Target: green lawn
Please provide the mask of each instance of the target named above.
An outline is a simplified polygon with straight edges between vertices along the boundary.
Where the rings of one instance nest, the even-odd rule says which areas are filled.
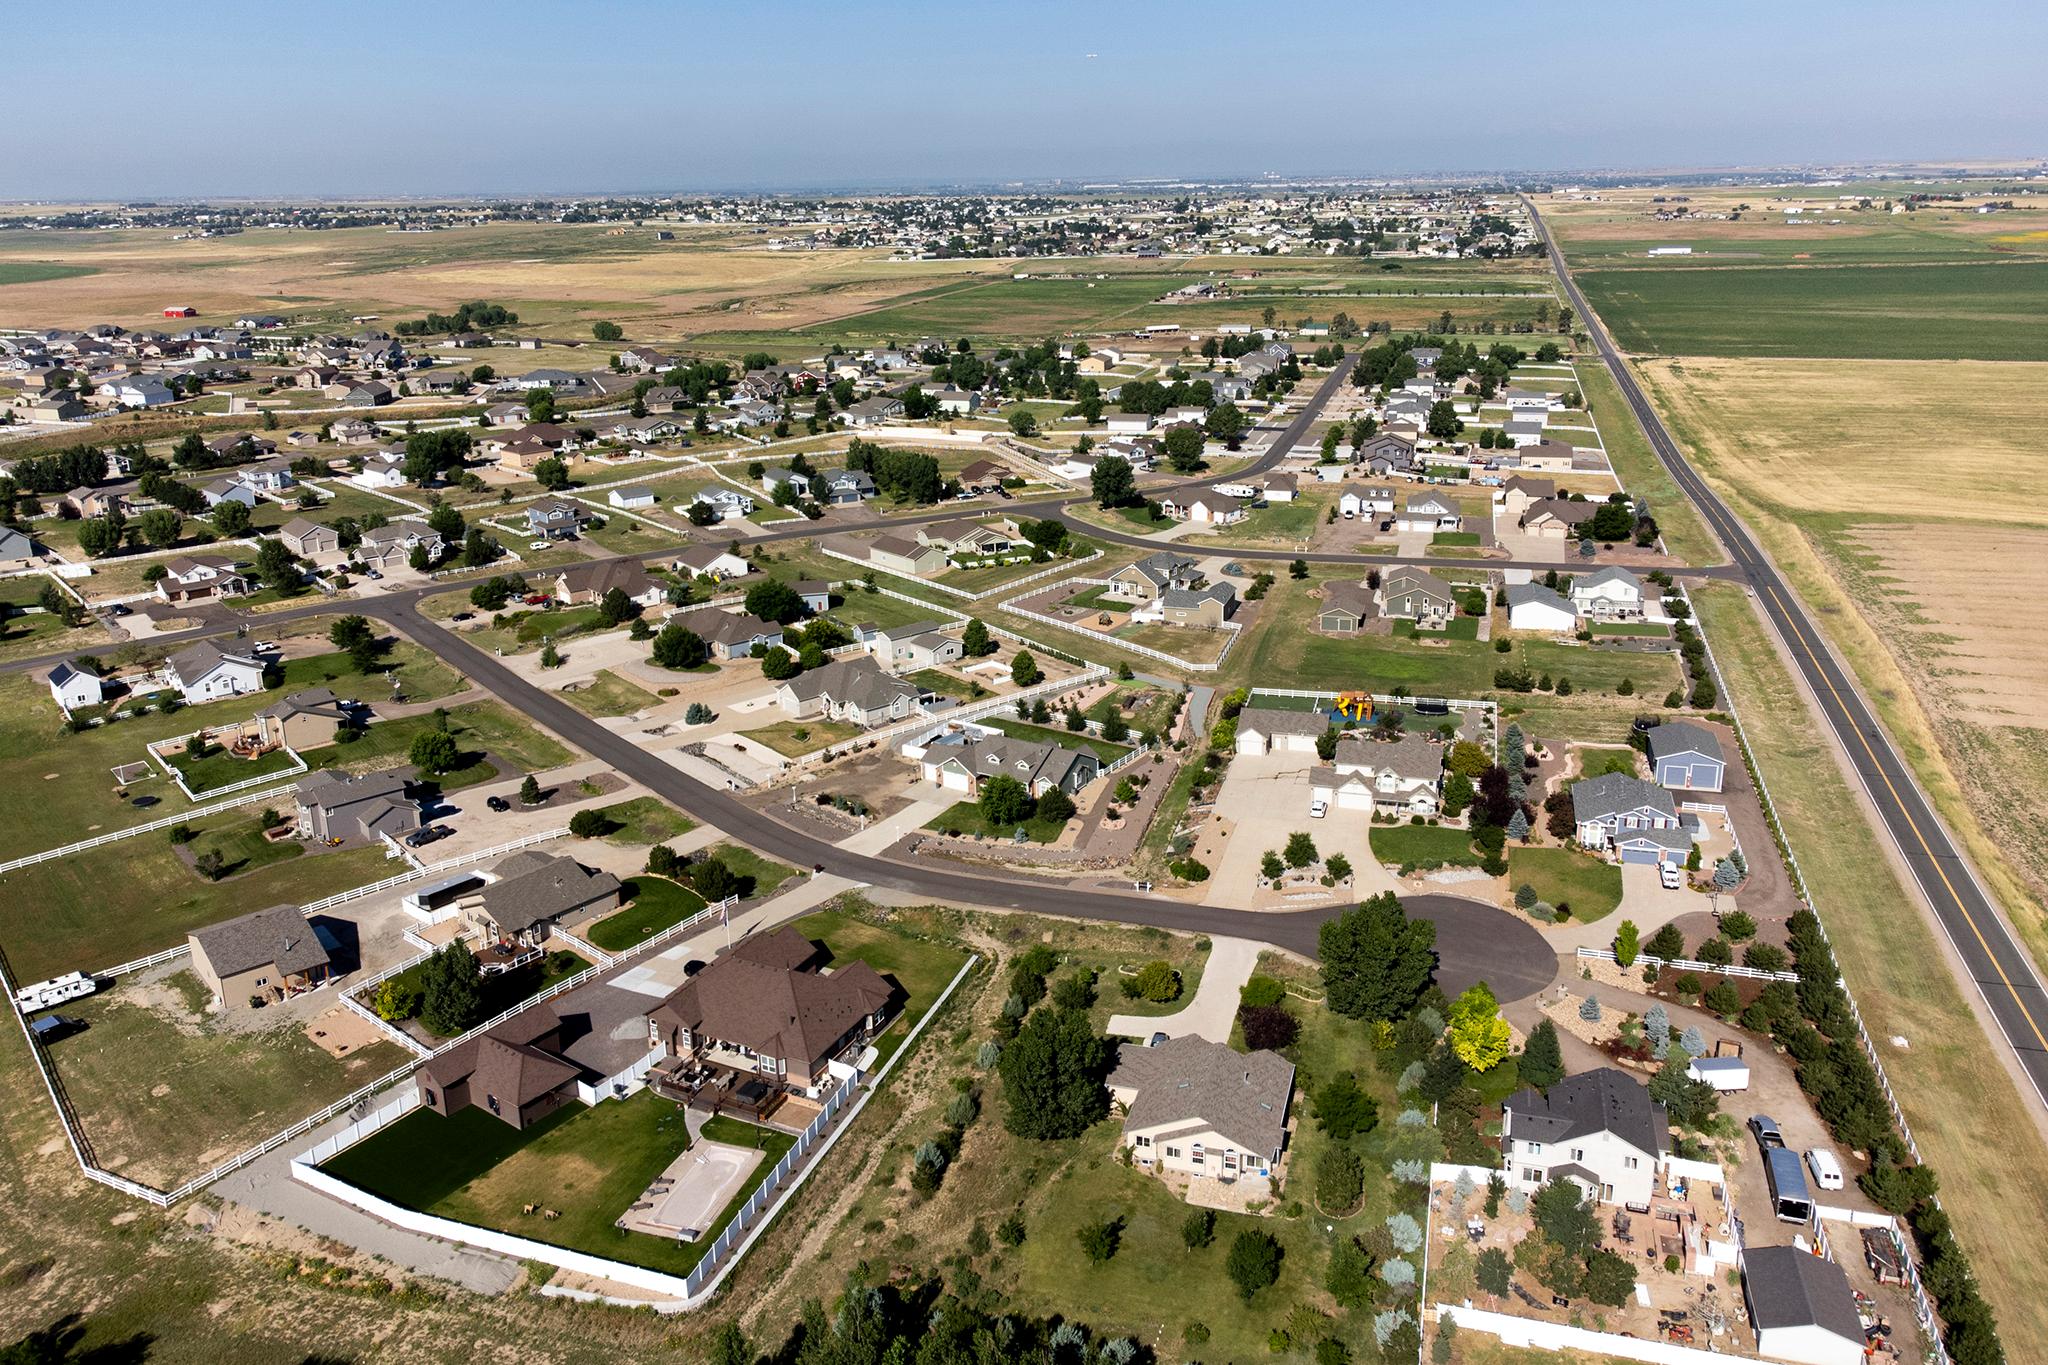
[[[562,691],[562,697],[587,715],[595,717],[614,717],[630,715],[657,704],[659,699],[651,692],[609,670],[601,670],[586,682]]]
[[[392,700],[394,677],[399,685],[397,691],[408,702],[431,700],[454,693],[463,683],[459,675],[439,659],[408,641],[390,641],[383,655],[368,673],[358,672],[344,653],[326,653],[288,660],[282,666],[280,692],[287,693],[324,686],[341,697],[375,704]]]
[[[488,753],[504,759],[514,771],[540,771],[567,764],[574,756],[570,750],[497,701],[468,703],[448,711],[448,725],[458,744],[459,755],[456,768],[434,779],[445,792],[506,776],[484,757]],[[359,772],[405,763],[413,740],[436,724],[431,714],[372,724],[357,741],[316,752],[318,764]]]
[[[1598,920],[1618,907],[1622,894],[1621,868],[1571,849],[1511,847],[1509,851],[1509,882],[1517,888],[1526,883],[1534,887],[1539,899],[1555,906],[1569,906],[1572,919],[1586,921]]]
[[[253,810],[245,818],[236,820],[230,812],[209,821],[188,846],[195,859],[211,851],[222,855],[226,876],[235,876],[302,856],[308,847],[292,837],[272,841],[264,837],[261,815]],[[289,802],[280,797],[280,808],[289,819]]]
[[[578,953],[564,948],[546,953],[541,959],[510,971],[495,973],[483,978],[483,1018],[493,1018],[546,989],[587,969],[591,964]],[[423,960],[393,978],[423,988],[426,964]],[[448,1036],[439,1034],[415,1016],[411,1021],[414,1028],[431,1039],[441,1040]]]
[[[926,825],[926,829],[999,839],[1010,839],[1018,826],[1008,825],[997,827],[989,825],[975,801],[960,801],[949,807]],[[1066,823],[1034,818],[1021,825],[1030,841],[1040,843],[1051,843],[1058,838]]]
[[[1462,532],[1439,531],[1434,533],[1430,542],[1432,546],[1453,547],[1476,547],[1481,543],[1479,534],[1475,532]]]
[[[1009,736],[1035,743],[1055,743],[1071,749],[1092,751],[1106,765],[1129,753],[1133,746],[1100,739],[1084,731],[1076,732],[1050,726],[1042,726],[1017,720],[1012,716],[992,715],[981,718],[977,723],[997,729]]]
[[[871,924],[844,912],[828,911],[804,917],[791,926],[806,937],[826,944],[834,966],[857,960],[866,963],[901,986],[906,996],[900,1016],[875,1044],[885,1058],[896,1050],[968,959],[966,954],[951,946]]]
[[[767,897],[791,877],[798,875],[798,869],[762,856],[743,846],[723,841],[707,851],[718,858],[743,880],[742,897]]]
[[[604,837],[611,843],[623,845],[648,845],[659,844],[695,829],[695,823],[656,797],[642,796],[598,809],[612,827]]]
[[[787,720],[740,732],[742,737],[756,742],[785,757],[795,758],[825,747],[857,737],[864,731],[853,723],[814,718],[806,720]]]
[[[1588,628],[1590,633],[1595,636],[1662,638],[1667,639],[1671,637],[1671,626],[1660,622],[1592,622]]]
[[[1392,626],[1393,637],[1404,639],[1434,639],[1464,641],[1477,641],[1479,618],[1461,615],[1451,618],[1441,631],[1420,631],[1413,620],[1396,620]]]
[[[1382,864],[1390,868],[1433,861],[1449,866],[1477,866],[1482,859],[1471,847],[1471,836],[1468,831],[1445,826],[1373,826],[1369,835],[1372,852]]]
[[[239,757],[219,743],[210,743],[205,757],[191,758],[181,749],[165,755],[166,761],[179,772],[186,786],[196,795],[202,795],[217,788],[291,770],[296,766],[293,756],[281,748],[275,748],[253,759]]]
[[[393,870],[382,848],[313,852],[295,841],[278,847],[273,861],[217,882],[207,882],[178,858],[164,831],[141,835],[84,853],[19,869],[0,878],[0,940],[21,980],[38,980],[70,970],[97,969],[176,946],[190,930],[275,904],[307,902],[382,878]],[[227,852],[243,840],[251,818],[246,813],[232,812],[193,825]]]
[[[1583,778],[1597,777],[1609,773],[1619,773],[1629,776],[1640,776],[1636,751],[1631,748],[1614,747],[1582,746],[1579,751]]]
[[[608,952],[621,952],[668,928],[704,908],[706,902],[692,890],[664,878],[642,875],[624,883],[625,896],[633,903],[591,926],[587,936],[589,943]]]
[[[986,695],[986,689],[974,683],[938,669],[924,669],[906,675],[908,680],[931,692],[963,699],[970,699],[978,695]]]

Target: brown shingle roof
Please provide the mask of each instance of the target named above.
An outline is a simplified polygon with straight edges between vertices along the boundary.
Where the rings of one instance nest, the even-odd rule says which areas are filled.
[[[224,978],[272,964],[282,973],[293,974],[331,965],[329,954],[298,907],[290,905],[277,905],[194,931],[191,936],[198,944],[217,975]]]
[[[752,939],[713,963],[649,1014],[656,1023],[670,1030],[683,1028],[815,1071],[831,1048],[865,1017],[886,1008],[895,990],[872,966],[856,960],[827,974],[800,969],[816,950],[791,929],[758,942]]]

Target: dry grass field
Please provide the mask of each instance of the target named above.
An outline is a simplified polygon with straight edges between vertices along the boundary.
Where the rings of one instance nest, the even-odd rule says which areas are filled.
[[[2009,1342],[2037,1341],[2048,1328],[2048,1284],[2035,1230],[2048,1215],[2048,1189],[2029,1174],[2048,1156],[2048,1146],[2000,1057],[2006,1044],[1988,1039],[1924,909],[1902,883],[1756,611],[1738,588],[1715,584],[1694,595],[1745,728],[1844,974],[1874,1038],[1905,1037],[1908,1047],[1885,1047],[1883,1059],[1926,1160],[1940,1173],[1941,1195]]]
[[[2048,526],[2048,491],[2029,469],[2040,459],[2037,423],[2048,397],[2048,363],[1705,359],[1642,361],[1637,370],[1665,414],[1693,435],[1692,454],[1706,471],[1791,514],[1841,514]]]
[[[1987,877],[2039,961],[2048,962],[2048,820],[2031,796],[2048,777],[2048,498],[2034,477],[2030,419],[2048,399],[2048,366],[2034,364],[1688,360],[1643,362],[1638,371],[1702,471],[1757,531],[1856,672],[1904,753]]]

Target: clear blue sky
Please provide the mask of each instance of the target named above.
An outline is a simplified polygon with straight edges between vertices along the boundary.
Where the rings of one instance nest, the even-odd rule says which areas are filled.
[[[2048,87],[2037,64],[2048,49],[2048,5],[2017,5],[1977,19],[1885,0],[1702,4],[1350,0],[1343,4],[1134,0],[1006,5],[723,3],[371,0],[344,7],[206,0],[187,5],[124,5],[46,30],[7,71],[12,116],[56,131],[18,141],[0,164],[0,198],[514,193],[881,186],[1037,178],[1428,173],[2039,156],[2048,148]]]

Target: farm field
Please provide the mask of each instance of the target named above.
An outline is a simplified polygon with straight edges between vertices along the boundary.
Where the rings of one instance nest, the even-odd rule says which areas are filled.
[[[2020,433],[2048,390],[2048,367],[2039,364],[1689,361],[1643,365],[1652,394],[1709,479],[1756,530],[1858,676],[1905,757],[1988,878],[2038,961],[2048,962],[2048,928],[2038,908],[2048,897],[2048,820],[2023,794],[2048,776],[2048,612],[2036,567],[2048,561],[2048,496],[2021,474],[2031,457]],[[1942,478],[1925,479],[1899,454],[1917,450],[1943,468]],[[1966,403],[1972,420],[1959,426],[1953,414]]]
[[[2039,322],[2048,305],[2048,262],[1960,265],[1893,265],[1606,269],[1579,270],[1576,278],[1621,348],[1632,352],[1683,356],[1790,357],[1953,360],[2048,360],[2048,331]]]
[[[1916,894],[1906,890],[1806,704],[1787,704],[1801,693],[1754,608],[1734,586],[1712,585],[1694,594],[1701,617],[1801,868],[1815,907],[1828,928],[1840,966],[1873,1038],[1906,1037],[1910,1047],[1884,1049],[1883,1060],[1925,1159],[1940,1171],[1942,1198],[2008,1339],[2028,1339],[2048,1330],[2048,1275],[2026,1231],[2048,1215],[2048,1191],[2020,1175],[2048,1158],[2048,1145],[2000,1057],[2006,1044],[1989,1040]],[[2002,1135],[1998,1143],[1981,1140],[1988,1124]]]

